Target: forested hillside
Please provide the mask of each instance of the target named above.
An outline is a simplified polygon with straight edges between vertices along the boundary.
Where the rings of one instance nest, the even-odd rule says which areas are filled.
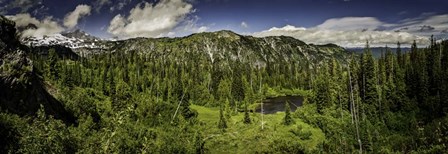
[[[153,39],[141,38],[107,42],[108,47],[98,52],[83,51],[75,58],[51,47],[37,47],[27,47],[20,44],[13,22],[2,16],[0,24],[0,81],[0,151],[15,153],[356,153],[445,153],[448,149],[448,41],[439,42],[433,41],[429,47],[418,47],[414,44],[409,51],[397,50],[396,55],[386,48],[381,58],[373,58],[367,41],[363,54],[352,53],[336,45],[311,45],[290,37],[268,37],[260,38],[239,35],[229,31],[224,31],[194,34],[183,38],[165,38]],[[273,98],[280,96],[303,96],[303,105],[293,112],[287,102],[284,111],[271,114],[262,114],[255,111],[266,98]]]

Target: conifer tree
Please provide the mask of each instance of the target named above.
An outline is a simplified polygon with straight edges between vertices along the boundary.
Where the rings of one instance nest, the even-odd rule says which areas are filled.
[[[220,108],[218,127],[219,128],[224,131],[227,127],[227,122],[223,112],[223,108],[222,106],[224,105],[221,105]]]
[[[441,82],[442,82],[441,85],[441,108],[445,116],[447,116],[448,114],[448,41],[446,40],[442,42],[441,41],[440,47],[441,45],[440,51],[442,56],[441,59]]]
[[[231,100],[232,95],[231,94],[231,85],[229,80],[228,79],[224,79],[220,81],[218,87],[217,92],[218,100],[221,104],[222,103],[227,100]]]
[[[404,62],[403,64],[404,60],[403,55],[401,50],[401,46],[400,42],[397,42],[397,46],[396,53],[397,57],[398,65],[403,68],[404,66]]]
[[[49,61],[48,68],[47,66],[50,79],[57,80],[59,79],[57,63],[59,59],[57,54],[54,48],[50,48],[48,52],[49,52],[48,57]]]
[[[194,141],[195,150],[196,154],[201,154],[205,153],[205,142],[200,132],[196,132],[194,137],[195,137],[194,139],[195,143]]]
[[[245,104],[245,108],[244,113],[245,111],[244,116],[244,123],[246,124],[250,124],[251,122],[251,121],[248,109],[247,102]]]
[[[394,98],[394,104],[392,105],[392,109],[394,109],[396,111],[403,109],[409,109],[409,104],[406,104],[409,102],[405,99],[407,98],[406,93],[405,73],[404,68],[403,66],[398,66],[401,64],[395,64],[394,67],[394,76],[393,74],[395,88]],[[397,63],[397,61],[393,61],[396,63]],[[402,62],[403,64],[405,63],[403,62]]]
[[[322,67],[323,71],[322,72],[316,80],[315,83],[315,87],[314,85],[315,92],[313,98],[313,102],[316,103],[317,111],[317,112],[321,114],[323,113],[323,109],[329,106],[332,101],[331,91],[330,90],[330,86],[327,69],[326,70],[326,65]]]
[[[361,67],[363,67],[363,76],[364,84],[365,84],[363,88],[365,93],[364,96],[363,102],[367,105],[366,108],[368,116],[372,116],[376,117],[375,113],[377,112],[379,105],[379,98],[377,86],[378,81],[377,80],[376,69],[375,64],[375,60],[372,55],[368,42],[367,43],[366,48],[364,53],[363,54],[363,62]]]
[[[289,102],[288,100],[285,104],[285,116],[283,120],[283,124],[286,125],[290,125],[294,123],[294,121],[291,116],[291,112],[290,114],[291,111],[289,103]]]
[[[230,120],[231,119],[231,115],[232,111],[230,105],[230,101],[227,99],[226,98],[225,105],[225,115],[226,119]]]

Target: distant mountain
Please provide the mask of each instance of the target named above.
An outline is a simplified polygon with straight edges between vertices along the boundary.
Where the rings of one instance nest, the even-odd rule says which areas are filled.
[[[93,36],[85,32],[78,29],[70,32],[68,32],[63,33],[60,35],[70,38],[75,38],[80,40],[91,41],[96,41],[101,40],[100,38]]]
[[[283,62],[289,63],[294,62],[303,63],[307,62],[316,63],[321,63],[323,59],[327,59],[334,58],[344,60],[350,52],[339,46],[333,44],[323,45],[318,45],[308,44],[295,38],[284,36],[257,37],[240,35],[230,31],[224,30],[222,31],[198,33],[179,38],[137,38],[119,41],[113,43],[110,49],[111,52],[122,52],[135,51],[141,53],[147,53],[151,55],[164,55],[178,59],[183,57],[176,57],[177,53],[181,52],[194,53],[200,53],[212,63],[220,61],[237,60],[263,66],[270,63]]]
[[[75,30],[75,31],[63,33],[61,34],[55,34],[46,36],[38,37],[27,37],[22,39],[23,44],[30,46],[42,46],[61,45],[72,49],[85,48],[101,48],[101,44],[102,40],[101,39],[94,36],[92,36],[80,30]]]
[[[36,38],[27,38],[22,41],[29,46],[37,46],[60,45],[70,48],[76,53],[83,56],[100,53],[131,52],[145,53],[152,55],[160,55],[175,56],[179,52],[199,52],[212,63],[217,61],[226,60],[231,60],[250,61],[256,65],[266,65],[271,62],[281,61],[288,62],[303,62],[308,61],[314,63],[319,63],[324,59],[336,58],[342,60],[351,53],[347,50],[334,44],[320,45],[309,44],[291,37],[283,36],[257,37],[240,35],[231,31],[225,30],[214,32],[197,33],[185,37],[175,38],[136,38],[125,40],[114,41],[106,40],[101,40],[78,30],[74,32]],[[186,57],[178,57],[177,59],[182,58]]]
[[[372,47],[370,48],[373,55],[378,58],[381,57],[381,53],[384,52],[385,54],[386,50],[386,47]],[[349,51],[357,53],[361,53],[360,54],[364,52],[365,48],[358,47],[360,48],[345,48]],[[401,50],[403,53],[409,51],[410,51],[411,48],[405,47],[406,48],[401,48]],[[398,48],[387,48],[390,50],[395,54],[397,49]]]

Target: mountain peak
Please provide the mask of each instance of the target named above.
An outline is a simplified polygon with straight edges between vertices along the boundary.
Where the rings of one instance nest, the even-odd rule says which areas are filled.
[[[219,31],[212,32],[208,32],[196,33],[189,36],[193,36],[208,37],[227,38],[230,38],[232,40],[239,40],[241,37],[242,36],[232,31],[228,30],[221,30]]]
[[[214,33],[221,34],[236,35],[240,35],[230,30],[219,30],[221,31],[215,31]]]
[[[27,37],[22,39],[23,44],[30,46],[46,46],[59,45],[67,47],[72,49],[83,48],[99,48],[100,42],[103,41],[99,38],[91,35],[81,30],[77,29],[73,31],[66,32],[59,34],[46,35],[41,37]]]
[[[76,30],[69,32],[61,33],[61,35],[62,35],[69,38],[74,38],[86,40],[98,40],[100,39],[87,33],[79,29],[76,29]]]

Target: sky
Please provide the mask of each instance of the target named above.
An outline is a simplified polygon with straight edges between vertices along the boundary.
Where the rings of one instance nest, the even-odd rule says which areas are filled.
[[[125,39],[139,37],[180,37],[189,35],[193,33],[226,30],[230,30],[243,35],[249,35],[257,37],[286,35],[299,39],[308,43],[321,44],[332,43],[347,47],[363,47],[368,40],[371,46],[393,46],[399,41],[405,46],[411,44],[414,40],[421,46],[427,45],[432,34],[438,40],[448,38],[448,0],[308,0],[155,0],[0,0],[0,13],[15,21],[17,27],[25,27],[32,24],[37,28],[22,31],[22,37],[49,35],[80,29],[90,34],[107,39],[114,38]]]

